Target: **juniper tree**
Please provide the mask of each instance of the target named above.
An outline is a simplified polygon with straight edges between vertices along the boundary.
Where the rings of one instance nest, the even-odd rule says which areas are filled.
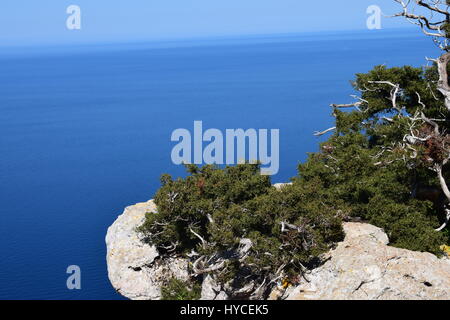
[[[450,151],[450,89],[447,69],[450,56],[448,43],[449,27],[448,1],[395,1],[401,5],[402,11],[394,16],[402,17],[419,26],[426,35],[431,37],[443,53],[438,59],[428,59],[434,64],[422,68],[377,66],[367,73],[357,74],[353,86],[358,93],[351,104],[331,104],[336,125],[315,135],[333,134],[322,144],[319,152],[309,154],[308,160],[298,166],[299,174],[286,186],[279,190],[271,186],[270,179],[259,174],[259,165],[246,164],[222,169],[214,166],[188,166],[189,176],[173,180],[168,174],[161,177],[162,185],[155,197],[158,213],[149,213],[141,229],[146,240],[157,247],[162,257],[175,256],[189,259],[192,282],[201,282],[205,276],[210,276],[233,298],[264,299],[279,280],[295,282],[307,277],[308,269],[315,265],[321,255],[344,237],[340,222],[357,218],[374,224],[385,229],[393,245],[414,250],[428,251],[439,254],[439,246],[449,242],[450,192],[448,187]],[[170,284],[170,297],[185,297],[184,293],[171,292],[181,284]]]
[[[420,27],[423,32],[432,39],[443,52],[438,59],[427,59],[433,63],[431,67],[415,68],[409,66],[390,68],[378,66],[366,74],[357,74],[353,86],[360,94],[354,96],[354,102],[347,104],[331,104],[336,121],[336,126],[315,134],[322,135],[333,131],[334,135],[322,146],[322,152],[311,156],[310,161],[300,167],[300,174],[305,180],[317,173],[310,168],[324,166],[327,171],[323,175],[328,182],[329,190],[336,198],[344,199],[350,207],[347,214],[360,216],[388,230],[394,244],[407,248],[437,252],[439,244],[449,239],[447,227],[450,217],[450,194],[447,182],[449,177],[448,162],[450,158],[450,89],[447,69],[450,56],[448,43],[449,35],[449,1],[406,1],[394,0],[401,5],[402,11],[394,16],[403,17]]]
[[[276,283],[281,280],[296,282],[298,278],[319,255],[327,251],[337,242],[343,239],[341,220],[334,204],[319,198],[314,188],[299,188],[293,185],[284,187],[281,191],[271,185],[269,177],[260,175],[260,166],[253,164],[244,164],[233,167],[229,166],[224,169],[209,165],[201,168],[194,165],[187,166],[190,175],[184,179],[180,178],[174,180],[168,175],[162,175],[162,186],[154,198],[159,212],[147,214],[147,218],[141,229],[146,235],[146,241],[156,246],[163,256],[176,255],[190,259],[191,263],[190,272],[192,279],[202,280],[204,276],[209,275],[233,298],[248,298],[257,299],[266,298]],[[311,183],[320,185],[320,180]]]

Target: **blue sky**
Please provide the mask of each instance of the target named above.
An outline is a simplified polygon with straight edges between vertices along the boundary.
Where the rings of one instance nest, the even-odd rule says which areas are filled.
[[[366,10],[369,5],[379,5],[385,14],[392,14],[398,10],[398,4],[391,0],[318,0],[314,1],[294,0],[121,0],[1,0],[0,11],[0,46],[92,42],[127,41],[201,37],[302,32],[351,30],[361,30],[366,28]],[[66,9],[71,3],[80,6],[82,13],[82,30],[68,31],[65,22],[67,18]],[[400,19],[383,18],[382,23],[383,28],[406,27],[410,25]]]

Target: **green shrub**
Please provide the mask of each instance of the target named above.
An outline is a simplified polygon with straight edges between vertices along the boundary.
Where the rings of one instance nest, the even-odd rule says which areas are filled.
[[[260,165],[246,164],[222,169],[212,166],[197,167],[187,166],[191,175],[183,179],[172,180],[167,174],[162,177],[162,186],[154,198],[158,209],[158,214],[148,214],[145,222],[141,229],[146,235],[149,242],[157,246],[162,254],[173,255],[194,256],[191,273],[193,277],[211,274],[232,297],[237,288],[250,287],[248,292],[239,294],[236,298],[247,298],[259,288],[265,288],[259,293],[263,298],[280,278],[290,278],[292,282],[302,272],[304,267],[313,262],[321,254],[329,250],[332,245],[343,238],[340,218],[335,207],[325,199],[320,199],[313,183],[307,189],[297,185],[286,186],[280,191],[271,186],[269,177],[260,175]],[[250,243],[252,247],[244,252],[245,243]],[[212,267],[216,269],[210,271],[202,272]]]
[[[417,117],[417,112],[423,112],[427,118],[442,118],[446,113],[442,97],[436,89],[436,66],[424,70],[407,66],[400,68],[388,68],[379,65],[366,74],[358,74],[354,83],[355,89],[361,92],[361,103],[358,110],[347,111],[335,110],[337,129],[335,134],[322,144],[320,152],[311,154],[306,162],[299,165],[299,175],[295,180],[296,184],[305,185],[320,178],[326,196],[349,217],[359,217],[366,221],[382,228],[388,233],[392,245],[412,250],[427,251],[437,254],[441,251],[438,247],[450,241],[448,229],[441,233],[434,230],[445,220],[444,208],[447,202],[443,193],[435,172],[428,164],[431,156],[436,162],[439,158],[429,145],[415,147],[417,155],[413,156],[411,151],[404,147],[404,137],[411,131],[411,120],[406,116]],[[382,80],[401,85],[401,93],[397,97],[397,105],[402,108],[402,115],[392,108],[390,97],[392,87],[388,85],[374,85],[373,82]],[[438,122],[444,138],[450,127],[450,119]],[[416,129],[417,135],[423,130],[428,130],[426,123]],[[448,166],[443,166],[444,177],[449,178]],[[419,103],[418,94],[420,95],[425,108]]]
[[[260,176],[260,165],[246,164],[222,168],[209,165],[200,168],[194,165],[187,165],[189,176],[173,180],[168,174],[161,177],[162,186],[154,197],[158,212],[148,214],[145,222],[140,228],[149,243],[156,245],[162,256],[180,256],[191,259],[190,272],[192,279],[200,279],[209,274],[231,298],[265,298],[277,281],[297,282],[305,269],[317,263],[319,256],[343,238],[342,219],[358,218],[383,228],[387,233],[393,246],[440,254],[442,245],[450,241],[448,228],[441,233],[435,230],[443,221],[447,202],[442,193],[436,174],[427,163],[441,160],[444,149],[432,141],[414,147],[414,158],[404,146],[404,138],[412,128],[405,115],[417,114],[419,108],[428,118],[442,116],[442,100],[436,100],[436,87],[429,85],[436,76],[436,66],[425,70],[408,67],[389,69],[381,65],[366,74],[358,74],[354,85],[361,93],[362,102],[357,110],[344,112],[335,107],[336,131],[321,147],[319,152],[311,153],[307,161],[299,166],[299,175],[292,179],[293,183],[278,190],[272,186],[269,176]],[[402,93],[397,98],[397,104],[403,112],[392,111],[391,88],[382,85],[367,91],[373,82],[381,80],[402,84]],[[186,297],[187,293],[179,282],[173,282],[164,292],[165,297]],[[442,138],[439,143],[445,147],[446,132],[450,129],[449,121],[441,122]],[[448,166],[443,165],[444,180],[449,178]],[[418,92],[428,108],[423,109],[417,97]],[[424,196],[422,190],[432,190],[433,196]],[[429,133],[429,128],[424,125],[416,129]]]
[[[187,166],[190,176],[173,180],[168,174],[161,177],[162,186],[154,198],[159,212],[149,214],[140,229],[146,236],[145,240],[156,246],[162,255],[187,257],[191,260],[190,274],[197,282],[209,274],[231,298],[265,298],[277,281],[296,282],[306,268],[314,266],[321,254],[343,239],[342,220],[357,218],[384,228],[393,246],[439,254],[450,240],[449,227],[441,232],[435,231],[450,215],[449,196],[444,193],[447,188],[442,186],[449,179],[450,145],[450,113],[445,104],[436,64],[428,68],[376,66],[366,74],[357,74],[353,85],[358,94],[355,105],[332,105],[336,123],[335,132],[321,147],[319,152],[311,153],[307,161],[298,167],[299,175],[291,179],[293,183],[278,190],[271,186],[270,178],[259,175],[259,165],[246,164],[220,169],[214,166]],[[163,299],[187,299],[198,296],[197,289],[177,280],[171,280],[163,290]],[[448,36],[449,28],[448,21],[436,22]]]
[[[161,300],[196,300],[200,299],[201,293],[201,288],[200,284],[196,283],[192,284],[190,282],[184,281],[174,278],[170,278],[166,285],[161,288]]]

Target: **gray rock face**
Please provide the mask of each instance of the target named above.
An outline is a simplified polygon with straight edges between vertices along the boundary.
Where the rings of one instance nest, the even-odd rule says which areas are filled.
[[[183,280],[188,280],[188,261],[184,259],[177,259],[157,260],[159,255],[156,248],[142,242],[140,236],[136,231],[136,227],[140,226],[144,221],[146,212],[156,212],[156,207],[152,200],[127,207],[124,211],[108,229],[106,237],[108,275],[111,283],[118,292],[129,299],[138,300],[155,300],[160,299],[161,295],[160,290],[164,280],[173,277]]]
[[[285,294],[290,300],[331,299],[386,299],[390,300],[403,299],[450,299],[450,260],[446,258],[439,259],[435,256],[429,253],[416,252],[387,246],[389,241],[387,236],[381,229],[368,224],[358,223],[345,223],[344,228],[346,235],[345,240],[338,244],[337,248],[328,253],[328,261],[323,265],[305,276],[310,282],[305,281],[295,288],[289,288]]]
[[[202,284],[201,299],[202,300],[228,300],[229,298],[226,293],[222,291],[221,286],[216,283],[211,276],[207,275],[204,279]]]
[[[290,185],[293,183],[277,183],[272,186],[274,187],[279,190],[280,190],[284,187],[288,185]]]

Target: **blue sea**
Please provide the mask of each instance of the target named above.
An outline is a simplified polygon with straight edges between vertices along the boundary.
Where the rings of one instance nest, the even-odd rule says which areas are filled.
[[[190,40],[45,47],[0,47],[0,299],[122,299],[109,284],[105,260],[106,252],[104,239],[107,229],[126,206],[152,198],[159,185],[159,177],[163,172],[177,176],[184,175],[184,169],[172,163],[170,155],[174,143],[170,141],[172,131],[178,128],[193,130],[193,120],[202,120],[204,129],[252,128],[280,129],[280,170],[272,182],[284,182],[296,174],[297,163],[306,159],[307,153],[316,151],[319,139],[313,136],[313,131],[327,129],[333,123],[329,103],[349,103],[353,92],[350,82],[356,73],[367,72],[374,65],[400,66],[406,64],[421,66],[426,64],[425,56],[435,57],[439,54],[431,41],[417,31],[399,30],[274,35],[234,38],[194,39]],[[81,269],[81,290],[68,290],[66,285],[68,265],[78,265]]]

